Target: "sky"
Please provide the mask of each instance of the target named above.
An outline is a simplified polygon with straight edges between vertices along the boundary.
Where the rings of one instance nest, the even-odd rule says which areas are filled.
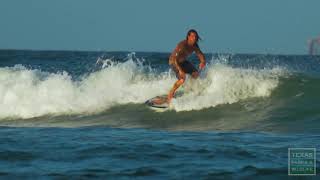
[[[192,28],[198,31],[203,40],[198,44],[205,53],[257,53],[280,54],[307,54],[307,40],[320,36],[320,0],[314,0],[214,0],[103,0],[0,0],[0,49],[64,50],[142,51],[163,52],[171,52],[178,42],[185,38],[187,31]]]

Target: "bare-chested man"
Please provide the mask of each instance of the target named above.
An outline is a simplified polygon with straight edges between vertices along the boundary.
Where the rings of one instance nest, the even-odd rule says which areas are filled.
[[[180,42],[171,54],[169,60],[169,64],[174,72],[175,72],[176,76],[178,79],[170,91],[168,95],[168,102],[170,103],[177,89],[184,83],[186,78],[186,74],[190,74],[193,78],[198,78],[199,74],[198,70],[195,68],[193,64],[186,60],[188,56],[195,52],[200,61],[199,68],[199,69],[203,69],[205,66],[206,62],[205,57],[201,51],[198,45],[199,36],[196,30],[192,29],[188,31],[186,39]]]

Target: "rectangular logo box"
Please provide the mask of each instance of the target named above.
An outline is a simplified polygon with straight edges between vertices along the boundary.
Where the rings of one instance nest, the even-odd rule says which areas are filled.
[[[316,175],[316,148],[288,148],[288,175]]]

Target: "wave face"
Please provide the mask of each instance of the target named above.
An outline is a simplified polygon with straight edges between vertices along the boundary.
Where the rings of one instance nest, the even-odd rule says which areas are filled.
[[[237,55],[206,55],[208,64],[197,80],[188,77],[186,83],[178,92],[179,96],[173,100],[169,110],[161,113],[148,109],[143,102],[152,97],[168,93],[176,79],[173,73],[169,68],[167,62],[168,53],[88,52],[0,51],[0,123],[8,125],[30,122],[44,124],[71,124],[80,126],[101,124],[120,127],[146,127],[172,129],[195,130],[220,129],[224,130],[235,129],[257,129],[261,130],[302,131],[306,128],[312,131],[319,131],[319,123],[315,121],[320,117],[319,111],[320,107],[318,92],[320,84],[320,58],[316,56]],[[194,57],[190,57],[191,62],[198,64]],[[70,123],[70,119],[75,120]]]

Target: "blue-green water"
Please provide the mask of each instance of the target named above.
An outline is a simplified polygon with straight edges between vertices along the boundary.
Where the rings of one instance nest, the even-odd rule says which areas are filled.
[[[293,178],[288,173],[288,148],[315,148],[319,151],[320,133],[320,97],[318,93],[320,89],[320,57],[314,56],[255,55],[206,54],[208,64],[198,80],[188,79],[180,91],[182,95],[174,99],[169,110],[162,112],[157,112],[144,105],[145,100],[155,96],[167,93],[176,79],[167,65],[169,53],[91,52],[47,51],[31,51],[1,50],[0,55],[0,178],[44,178],[53,179],[66,178],[141,179],[240,179],[280,179]],[[192,56],[191,62],[198,64],[197,60]],[[318,176],[309,176],[314,179]]]

